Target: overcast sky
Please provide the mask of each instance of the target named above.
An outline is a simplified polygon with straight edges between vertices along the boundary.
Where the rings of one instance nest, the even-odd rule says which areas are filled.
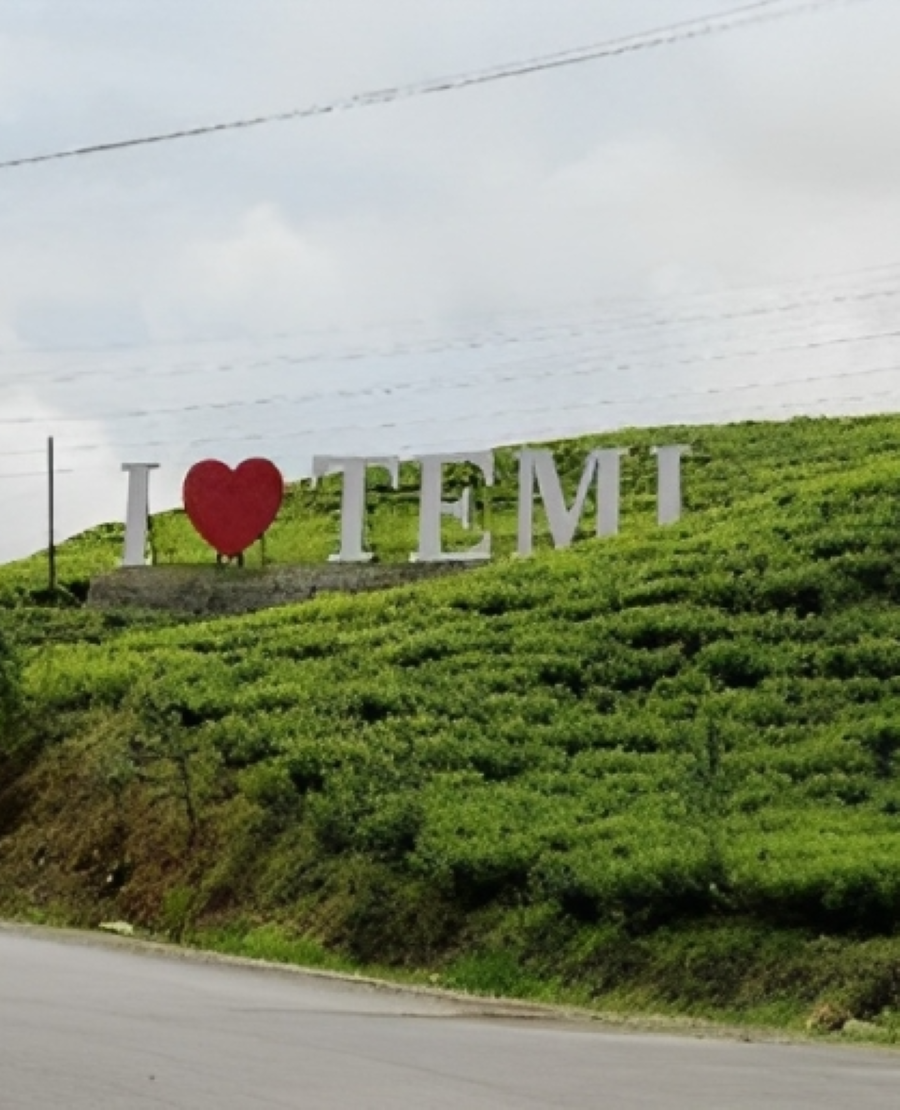
[[[58,440],[61,530],[66,534],[124,513],[123,461],[159,461],[154,507],[175,504],[185,468],[201,458],[268,455],[292,478],[306,473],[312,453],[450,450],[639,424],[897,409],[900,399],[900,128],[900,6],[893,0],[868,1],[480,88],[239,132],[0,172],[0,560],[42,546],[42,454],[48,433]],[[204,5],[162,0],[0,0],[0,160],[295,107],[579,46],[738,6],[736,0],[220,0]]]

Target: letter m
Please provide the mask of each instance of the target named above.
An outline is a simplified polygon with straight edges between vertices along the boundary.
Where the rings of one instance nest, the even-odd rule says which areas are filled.
[[[535,485],[543,503],[554,544],[557,549],[569,547],[574,538],[593,484],[597,485],[597,535],[616,535],[619,529],[619,514],[621,459],[627,450],[615,448],[594,450],[588,455],[572,508],[567,508],[555,460],[551,451],[544,449],[524,449],[518,454],[519,476],[518,553],[523,557],[533,552]]]

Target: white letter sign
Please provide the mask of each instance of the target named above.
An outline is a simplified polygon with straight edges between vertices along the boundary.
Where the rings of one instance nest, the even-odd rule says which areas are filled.
[[[124,463],[121,470],[129,474],[123,567],[146,566],[146,548],[149,512],[149,475],[152,470],[157,469],[159,464],[151,463]]]
[[[371,561],[375,555],[364,550],[364,532],[366,501],[366,478],[368,469],[373,467],[382,468],[390,474],[393,489],[399,488],[399,459],[395,457],[367,458],[355,457],[345,458],[324,456],[313,458],[313,470],[315,479],[334,473],[343,472],[343,484],[341,522],[341,545],[339,553],[330,557],[329,561],[343,563],[366,563]]]
[[[682,512],[681,460],[690,453],[690,447],[685,444],[652,448],[658,460],[658,522],[661,526],[679,522]]]
[[[519,453],[519,498],[518,553],[522,557],[533,552],[534,516],[534,488],[536,483],[544,505],[554,545],[558,549],[569,547],[575,536],[592,483],[597,477],[597,535],[616,535],[619,529],[619,514],[621,459],[628,452],[622,448],[594,450],[588,456],[573,506],[567,509],[554,457],[551,451],[543,449],[525,449]]]
[[[553,451],[542,448],[525,448],[518,452],[518,498],[517,553],[522,557],[533,555],[536,502],[542,503],[555,549],[572,546],[590,496],[595,490],[596,502],[595,536],[616,536],[620,528],[622,459],[629,454],[628,448],[596,448],[587,454],[572,505],[568,504]],[[414,563],[472,563],[491,559],[493,548],[491,531],[484,531],[480,541],[464,550],[447,551],[444,546],[443,519],[452,517],[467,531],[473,527],[473,490],[467,486],[458,501],[444,500],[444,467],[461,463],[480,470],[486,487],[495,486],[495,453],[491,451],[424,455],[415,459],[420,468],[418,550],[408,558]],[[366,549],[367,478],[370,467],[387,471],[394,491],[400,488],[400,461],[398,457],[316,456],[313,460],[313,484],[323,476],[342,473],[340,552],[328,558],[333,563],[362,564],[371,562],[376,556]],[[121,468],[129,474],[128,498],[123,565],[131,567],[146,565],[149,474],[158,463],[125,463]],[[682,461],[692,450],[684,444],[653,447],[658,469],[657,510],[659,525],[676,524],[682,517]],[[283,479],[273,464],[257,459],[244,462],[234,471],[211,459],[192,468],[185,485],[195,473],[209,466],[236,476],[249,467],[263,464],[277,475],[277,496],[269,516],[264,495],[248,486],[237,499],[237,508],[256,525],[250,535],[259,537],[275,517],[283,495]],[[228,495],[214,504],[213,524],[218,513],[233,531],[234,493]],[[188,516],[209,544],[210,524],[199,522],[188,506]],[[264,519],[258,520],[261,497]]]
[[[421,489],[419,535],[419,549],[410,559],[415,562],[467,562],[490,559],[492,550],[492,536],[487,532],[477,545],[467,551],[447,552],[443,549],[441,530],[443,516],[460,517],[460,511],[443,500],[443,469],[446,464],[457,463],[468,463],[477,467],[483,472],[486,486],[494,486],[494,456],[492,452],[424,456],[417,459],[421,466]]]

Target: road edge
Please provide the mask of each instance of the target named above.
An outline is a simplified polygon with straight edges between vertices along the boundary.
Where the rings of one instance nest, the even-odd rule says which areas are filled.
[[[105,932],[0,919],[0,933],[29,937],[49,942],[115,950],[177,962],[229,967],[296,978],[340,983],[370,990],[451,1002],[460,1007],[460,1014],[451,1017],[520,1021],[536,1021],[595,1029],[599,1032],[666,1036],[697,1040],[712,1039],[746,1043],[879,1051],[898,1054],[898,1046],[875,1042],[837,1040],[812,1034],[714,1022],[687,1017],[642,1014],[630,1015],[572,1006],[473,994],[430,985],[407,983],[365,975],[226,954],[207,949],[176,944],[152,937],[122,936]]]

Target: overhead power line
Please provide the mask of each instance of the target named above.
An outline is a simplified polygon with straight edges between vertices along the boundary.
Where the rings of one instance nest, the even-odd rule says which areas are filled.
[[[792,338],[780,327],[769,325],[766,344],[751,342],[736,349],[699,355],[693,352],[694,343],[679,341],[624,348],[592,345],[575,352],[546,352],[495,363],[489,369],[495,383],[537,380],[549,376],[565,358],[568,379],[575,377],[607,377],[634,368],[634,360],[649,356],[656,361],[640,365],[642,371],[696,366],[826,349],[836,347],[900,340],[900,329],[894,328],[817,337],[812,339]],[[433,391],[435,383],[417,378],[354,388],[348,391],[321,389],[299,392],[258,393],[249,398],[208,399],[150,408],[143,406],[97,412],[90,416],[59,416],[55,423],[73,425],[153,419],[165,416],[182,416],[210,412],[242,412],[250,410],[292,408],[346,396],[355,399],[388,395],[400,396]],[[486,368],[481,367],[464,376],[458,376],[441,387],[441,396],[475,388],[484,380]],[[43,425],[46,421],[46,416],[20,415],[0,418],[0,428]],[[783,311],[777,306],[761,314],[766,316]],[[755,312],[741,314],[745,317],[760,315]],[[892,290],[891,296],[900,295],[900,290]],[[604,339],[602,329],[596,337]]]
[[[816,12],[828,8],[863,3],[868,0],[757,0],[723,12],[670,24],[638,34],[462,74],[360,93],[342,99],[290,110],[126,139],[94,144],[48,153],[15,158],[0,162],[0,169],[10,169],[27,165],[93,155],[231,131],[244,130],[273,123],[300,120],[358,109],[385,105],[403,100],[456,91],[684,42],[749,26]]]
[[[264,370],[400,359],[476,351],[491,351],[555,343],[560,340],[603,339],[634,334],[665,332],[692,325],[788,318],[800,310],[900,298],[899,275],[880,279],[879,286],[782,285],[757,287],[760,292],[784,291],[784,298],[775,303],[738,304],[706,309],[692,304],[708,300],[710,296],[692,297],[675,310],[651,308],[642,300],[643,311],[585,315],[513,328],[502,317],[495,327],[447,337],[397,339],[379,344],[363,344],[332,348],[326,346],[273,353],[174,362],[165,365],[152,361],[92,365],[78,361],[9,375],[0,369],[0,387],[76,384],[90,380],[137,378],[151,379],[155,383],[171,378],[235,376]],[[354,390],[355,395],[404,392],[416,385],[430,389],[429,382],[412,382]],[[0,351],[0,357],[31,356],[34,350],[25,347],[19,351]],[[334,389],[324,389],[303,398],[310,400],[334,396]],[[647,349],[610,349],[609,354],[631,356]],[[524,358],[524,363],[551,358],[553,354]],[[119,348],[98,349],[98,353],[117,354]],[[146,350],[156,350],[151,342]]]
[[[632,408],[660,402],[712,398],[729,398],[760,390],[774,390],[779,393],[793,387],[842,382],[857,382],[887,375],[896,382],[900,364],[893,362],[856,370],[708,385],[692,388],[682,388],[666,392],[656,391],[615,397],[583,398],[572,404],[553,407],[554,414],[591,410],[598,412]],[[286,430],[268,429],[234,435],[229,432],[188,440],[164,438],[85,444],[68,444],[63,447],[66,456],[115,450],[169,450],[176,447],[180,453],[228,444],[266,444],[287,439],[300,440],[314,430],[318,435],[352,431],[370,434],[395,431],[399,428],[427,428],[441,422],[435,416],[368,424],[316,424],[314,429],[300,426]],[[546,401],[533,405],[507,407],[479,414],[488,419],[501,417],[539,414],[547,411]],[[889,396],[900,400],[900,383],[884,391],[870,392],[849,398],[838,395],[823,400],[864,400]],[[38,450],[0,451],[0,458],[36,455]],[[0,478],[21,476],[22,472],[12,471]]]
[[[151,419],[167,416],[186,416],[199,413],[293,408],[336,396],[333,392],[318,391],[300,394],[281,393],[223,400],[205,400],[155,408],[136,407],[114,411],[100,411],[90,416],[57,416],[54,424],[76,425]],[[641,365],[641,370],[662,370],[674,366],[694,366],[738,359],[752,359],[780,354],[900,339],[900,328],[860,334],[846,335],[757,347],[751,346],[734,351],[701,356],[671,357],[672,346],[653,347],[622,352],[626,356],[655,355],[663,361]],[[589,348],[569,358],[568,377],[605,376],[619,373],[631,365],[620,358],[604,367],[597,364],[600,356],[615,357],[613,352],[600,348]],[[545,378],[559,361],[557,355],[543,355],[499,364],[493,369],[507,372],[494,381],[518,381]],[[413,381],[352,391],[355,398],[384,394],[434,391],[433,383]],[[0,427],[18,427],[42,425],[48,423],[47,416],[0,417]],[[442,394],[471,389],[480,383],[480,375],[451,382],[442,388]]]
[[[895,385],[886,389],[848,394],[831,393],[793,402],[774,400],[753,404],[740,403],[737,407],[721,409],[713,416],[715,425],[751,419],[757,414],[766,419],[808,415],[822,406],[865,405],[867,415],[885,415],[883,403],[900,404],[900,387]],[[165,459],[166,466],[188,466],[197,459],[186,454],[185,450],[212,448],[220,449],[223,445],[267,445],[297,437],[298,432],[212,437],[177,444],[182,453]],[[541,431],[529,431],[512,439],[502,438],[495,442],[495,448],[589,434],[585,431],[562,432],[558,425]],[[443,441],[429,440],[427,449],[413,443],[402,445],[394,451],[404,459],[412,459],[416,454],[447,450],[460,451],[468,445],[458,436]],[[741,383],[732,390],[722,389],[691,391],[667,395],[683,401],[759,389],[772,383]],[[707,408],[679,411],[676,423],[705,425],[713,415]],[[113,472],[109,467],[92,465],[56,469],[57,475],[76,476]],[[381,424],[368,427],[352,425],[334,427],[328,431],[361,431],[368,434],[396,430],[395,424]],[[46,471],[0,473],[0,483],[22,479],[46,478]],[[556,410],[557,416],[584,412],[585,404],[580,402],[563,406]],[[854,375],[832,375],[797,379],[789,384],[816,383]],[[536,415],[544,411],[545,405],[513,410],[514,415]],[[616,403],[623,406],[643,404],[658,397],[630,398]],[[165,440],[140,446],[168,450],[175,446]],[[876,369],[873,373],[897,372],[899,366]],[[409,426],[425,426],[429,421],[412,421]]]
[[[575,301],[553,302],[554,312],[575,312],[560,323],[546,322],[521,328],[520,321],[534,318],[535,306],[475,312],[467,316],[478,329],[451,338],[433,334],[433,323],[424,317],[387,318],[376,322],[290,329],[257,334],[192,335],[181,338],[153,338],[74,344],[33,345],[24,343],[0,348],[0,359],[39,356],[50,360],[79,355],[113,356],[137,351],[192,350],[200,348],[258,348],[279,343],[315,340],[320,346],[307,354],[319,360],[335,356],[335,349],[326,345],[330,341],[356,339],[355,346],[338,348],[336,355],[341,361],[364,357],[440,351],[470,346],[516,327],[516,337],[525,330],[544,333],[560,331],[587,320],[624,321],[629,327],[646,320],[653,326],[713,319],[709,316],[683,316],[688,306],[710,303],[712,313],[716,301],[781,292],[792,297],[816,291],[823,295],[833,291],[836,303],[842,299],[849,278],[877,282],[894,281],[900,274],[900,260],[815,274],[798,275],[775,281],[693,291],[651,301],[646,294],[582,297]],[[882,296],[880,289],[857,285],[849,286],[848,298],[863,300]],[[373,341],[362,342],[365,335],[393,336],[422,334],[414,350],[409,339],[393,338],[376,347]],[[179,369],[206,369],[205,364],[180,364]],[[40,371],[29,371],[29,382]],[[136,371],[146,370],[147,366],[137,366]],[[51,367],[51,375],[60,372]]]

